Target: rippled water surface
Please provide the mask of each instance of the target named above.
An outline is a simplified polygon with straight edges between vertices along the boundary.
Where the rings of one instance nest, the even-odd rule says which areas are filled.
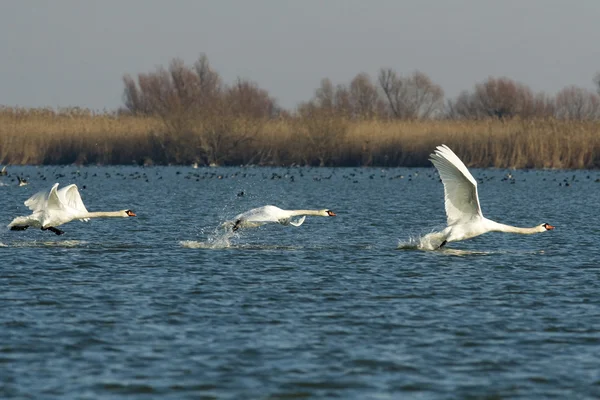
[[[598,267],[600,172],[475,170],[484,216],[512,225],[531,226],[546,222],[558,227],[554,231],[528,236],[493,233],[450,245],[443,251],[399,250],[397,244],[444,227],[443,188],[431,169],[365,169],[133,167],[9,167],[10,176],[0,178],[0,222],[4,227],[15,216],[28,214],[23,201],[40,189],[49,189],[54,182],[78,184],[89,211],[133,209],[138,217],[63,224],[64,236],[32,229],[22,232],[0,231],[0,398],[87,398],[94,399],[137,398],[342,398],[346,399],[449,398],[599,398],[600,392],[600,271]],[[308,217],[301,227],[271,225],[225,237],[216,227],[241,212],[267,203],[286,208],[332,208],[339,216],[332,218]],[[27,176],[31,184],[18,188],[15,175]]]

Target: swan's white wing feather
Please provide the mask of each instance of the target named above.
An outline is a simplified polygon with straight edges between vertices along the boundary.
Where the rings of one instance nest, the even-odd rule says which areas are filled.
[[[263,207],[255,208],[241,214],[236,217],[236,221],[240,219],[244,221],[251,222],[273,222],[277,223],[280,219],[289,218],[289,216],[277,207],[273,206],[265,206]]]
[[[50,190],[48,194],[45,211],[65,210],[65,207],[61,199],[58,194],[57,188],[59,185],[57,182]]]
[[[87,213],[88,211],[85,206],[83,202],[80,194],[76,185],[77,184],[71,184],[57,191],[58,196],[62,203],[75,210],[81,213]],[[89,221],[89,218],[85,218],[81,221]]]
[[[442,145],[436,148],[435,152],[430,155],[430,159],[438,171],[444,187],[445,197],[445,207],[448,225],[452,225],[460,222],[465,222],[476,217],[483,217],[478,197],[477,182],[464,164],[448,146]]]
[[[50,192],[46,191],[40,191],[32,196],[24,202],[24,205],[28,207],[31,211],[35,212],[40,211],[47,208],[47,202]],[[50,191],[55,190],[59,184],[55,183]]]

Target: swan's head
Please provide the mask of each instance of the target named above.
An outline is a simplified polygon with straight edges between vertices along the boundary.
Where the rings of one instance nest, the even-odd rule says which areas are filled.
[[[325,209],[327,210],[322,210],[322,215],[325,216],[336,216],[336,213],[331,210]]]
[[[131,210],[124,210],[123,213],[124,213],[124,217],[134,217],[137,215]]]
[[[541,225],[542,231],[547,230],[553,230],[555,227],[547,223],[544,223]]]

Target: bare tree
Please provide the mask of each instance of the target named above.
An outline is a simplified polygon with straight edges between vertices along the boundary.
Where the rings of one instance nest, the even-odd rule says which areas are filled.
[[[561,90],[556,96],[556,117],[571,120],[586,120],[600,118],[600,96],[586,89],[574,86],[570,86]]]
[[[486,118],[510,118],[518,116],[523,118],[552,116],[554,108],[553,100],[542,93],[536,94],[527,86],[507,78],[490,78],[486,81],[476,84],[472,92],[464,91],[460,93],[455,100],[448,102],[447,114],[449,118],[481,119]]]
[[[320,88],[316,88],[314,97],[308,102],[300,104],[298,109],[301,114],[304,112],[312,113],[316,113],[318,110],[331,115],[337,114],[349,117],[352,113],[352,107],[349,90],[343,85],[334,86],[332,82],[327,77],[321,80]]]
[[[184,61],[177,58],[171,61],[169,68],[170,77],[172,89],[171,88],[172,94],[181,112],[186,112],[198,105],[201,97],[201,93],[200,80],[193,70],[185,66]]]
[[[211,68],[208,58],[205,54],[201,54],[199,58],[194,64],[194,68],[199,80],[199,88],[201,94],[200,105],[203,109],[207,108],[220,97],[223,89],[223,84],[221,78],[218,73]]]
[[[142,92],[139,89],[134,79],[130,75],[126,74],[123,78],[124,87],[123,100],[125,106],[128,111],[133,114],[147,114],[151,111],[148,106]]]
[[[507,78],[490,78],[482,83],[476,84],[474,94],[477,104],[479,104],[482,110],[486,115],[501,118],[513,117],[519,114],[527,98],[531,98],[532,94],[530,89],[514,81]]]
[[[331,81],[327,77],[321,81],[321,86],[317,89],[315,93],[315,97],[314,101],[317,107],[331,111],[335,109],[335,89]]]
[[[481,110],[481,108],[475,100],[475,97],[466,91],[462,91],[454,100],[448,100],[447,107],[446,116],[451,119],[480,119],[488,116]]]
[[[323,79],[319,88],[315,90],[315,95],[310,101],[299,106],[299,111],[311,109],[315,113],[317,109],[327,113],[334,114],[349,119],[370,119],[376,117],[383,117],[387,115],[386,105],[375,86],[368,75],[364,73],[361,73],[352,79],[349,85],[341,84],[335,85],[327,78]]]
[[[352,96],[348,88],[344,84],[340,84],[336,86],[334,97],[334,109],[337,114],[346,118],[353,118],[355,113],[353,101]]]
[[[260,88],[256,83],[238,78],[236,82],[225,91],[225,99],[231,110],[236,115],[257,118],[270,118],[276,116],[279,109],[275,100],[270,96],[266,90]]]
[[[360,73],[350,82],[349,93],[354,118],[371,119],[375,117],[382,117],[385,113],[385,104],[378,93],[377,88],[373,83],[368,75],[364,73]]]
[[[168,70],[163,67],[158,67],[154,72],[137,74],[137,84],[131,76],[127,75],[123,76],[124,88],[123,100],[126,107],[133,113],[155,114],[164,117],[168,114],[174,114],[197,113],[208,108],[222,96],[222,84],[219,75],[211,69],[206,56],[202,54],[191,69],[180,59],[173,59],[170,64]]]
[[[443,104],[443,99],[444,93],[442,87],[433,83],[428,76],[418,71],[407,77],[400,77],[391,68],[386,69],[381,69],[378,78],[380,86],[388,102],[388,106],[392,115],[397,118],[404,119],[426,119],[434,116],[441,111]]]

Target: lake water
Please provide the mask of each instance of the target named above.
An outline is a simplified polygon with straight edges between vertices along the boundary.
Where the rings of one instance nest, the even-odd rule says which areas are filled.
[[[63,224],[64,236],[32,229],[22,232],[0,231],[0,399],[87,398],[91,399],[204,398],[248,399],[335,398],[351,399],[548,398],[600,398],[600,319],[599,218],[600,171],[516,171],[475,169],[484,216],[504,223],[530,227],[548,221],[556,230],[529,236],[493,233],[450,245],[443,251],[400,250],[397,244],[444,227],[443,188],[432,169],[203,168],[179,167],[14,167],[9,167],[10,176],[0,178],[0,222],[5,226],[13,217],[29,213],[22,202],[40,189],[49,189],[54,182],[78,184],[89,211],[133,209],[138,217]],[[214,228],[241,212],[267,203],[286,208],[330,208],[339,215],[334,218],[308,217],[301,227],[271,225],[240,232],[226,241]],[[26,176],[31,184],[18,188],[15,175]]]

